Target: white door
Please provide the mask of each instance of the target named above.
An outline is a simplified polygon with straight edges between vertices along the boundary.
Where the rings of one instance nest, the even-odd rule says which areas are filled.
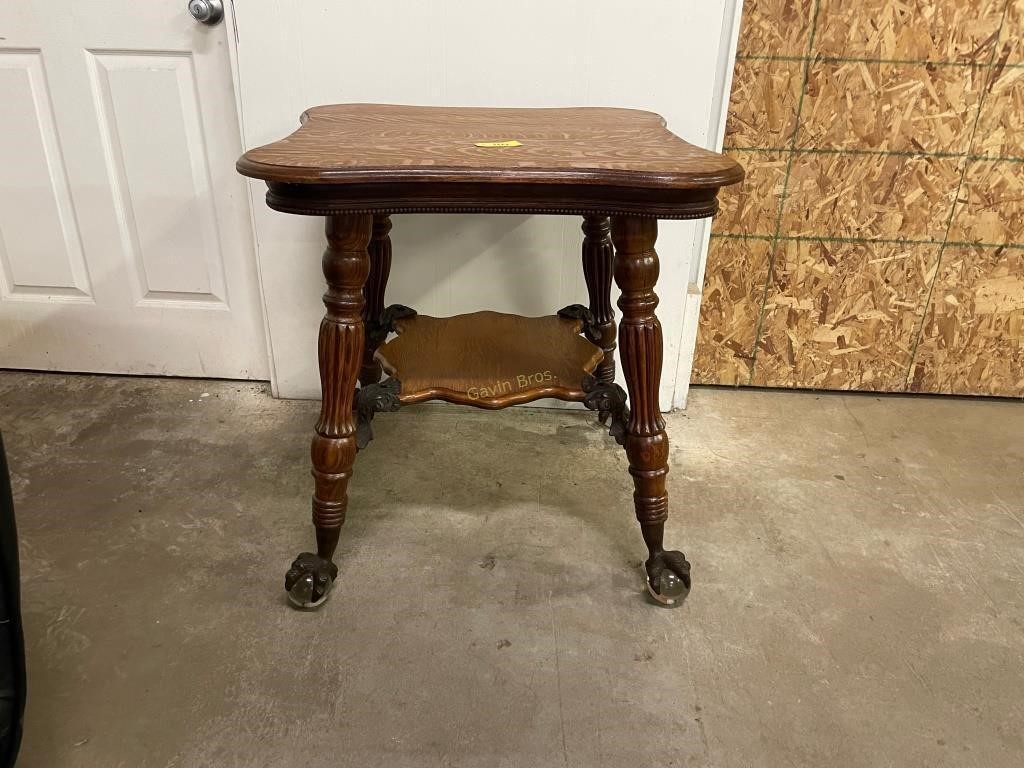
[[[268,372],[266,342],[245,183],[234,171],[240,140],[228,47],[231,25],[202,26],[189,15],[185,0],[149,0],[139,3],[112,3],[107,0],[0,3],[0,367],[264,379]]]

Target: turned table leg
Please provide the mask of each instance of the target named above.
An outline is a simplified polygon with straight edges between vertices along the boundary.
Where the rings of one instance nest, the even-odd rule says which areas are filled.
[[[604,359],[593,373],[600,382],[612,383],[615,378],[615,367],[616,329],[610,294],[612,278],[613,248],[610,236],[610,218],[602,215],[585,215],[582,227],[584,238],[582,250],[583,270],[589,296],[589,306],[594,322],[595,342],[604,352]]]
[[[373,358],[378,345],[383,342],[386,332],[382,334],[378,329],[382,319],[386,289],[392,261],[392,246],[389,233],[392,227],[390,216],[386,214],[375,214],[373,218],[372,236],[369,245],[370,271],[363,291],[366,302],[363,315],[368,331],[365,336],[365,349],[359,380],[363,386],[379,383],[382,373],[381,365]]]
[[[373,221],[370,215],[333,215],[326,219],[327,248],[323,257],[323,270],[328,288],[323,298],[326,313],[320,327],[318,348],[322,396],[321,413],[311,445],[314,485],[312,516],[316,532],[317,552],[300,554],[285,577],[289,600],[299,607],[315,608],[325,600],[338,571],[332,560],[347,510],[347,488],[357,451],[354,400],[357,379],[364,354],[364,288],[370,269],[368,249]]]
[[[622,314],[619,326],[620,357],[628,389],[630,409],[624,444],[634,485],[635,512],[648,550],[646,566],[649,590],[654,599],[665,605],[677,604],[690,588],[690,566],[681,552],[665,550],[663,544],[664,523],[668,516],[668,497],[666,487],[668,468],[669,444],[659,406],[659,391],[662,363],[662,329],[655,312],[659,299],[653,290],[659,273],[659,261],[654,247],[657,235],[657,219],[621,216],[613,219],[612,234],[615,249],[614,276],[621,293],[618,305]]]

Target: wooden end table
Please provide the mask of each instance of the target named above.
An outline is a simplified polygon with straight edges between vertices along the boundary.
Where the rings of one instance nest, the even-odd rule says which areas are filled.
[[[549,397],[580,402],[593,409],[626,452],[633,481],[635,511],[649,555],[645,563],[649,593],[662,605],[678,604],[690,588],[690,566],[681,552],[663,549],[669,445],[658,403],[662,358],[662,331],[655,313],[659,263],[655,248],[658,219],[695,219],[715,215],[718,188],[741,181],[744,172],[731,158],[690,145],[667,130],[663,118],[650,112],[606,108],[538,109],[443,108],[352,104],[314,107],[303,114],[301,127],[287,138],[245,153],[236,164],[239,173],[268,182],[267,205],[282,212],[326,217],[327,248],[323,256],[326,313],[318,332],[322,404],[311,447],[314,483],[312,513],[318,551],[299,555],[285,577],[290,602],[302,608],[316,608],[325,600],[339,571],[332,560],[347,510],[347,489],[357,454],[370,440],[373,414],[432,399],[492,409]],[[549,317],[529,318],[488,311],[436,319],[399,305],[385,307],[384,296],[391,264],[391,215],[401,213],[495,213],[575,215],[583,217],[583,265],[590,306],[572,305]],[[614,383],[616,336],[629,396]],[[612,276],[621,290],[618,331],[609,297]]]

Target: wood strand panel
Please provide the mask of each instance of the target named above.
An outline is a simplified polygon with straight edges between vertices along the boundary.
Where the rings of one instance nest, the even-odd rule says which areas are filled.
[[[804,63],[797,61],[767,61],[755,59],[738,59],[735,65],[725,141],[726,146],[741,148],[786,148],[791,143],[797,124],[796,113],[803,76]]]
[[[818,15],[815,45],[816,53],[826,56],[945,62],[985,62],[992,53],[1006,0],[856,0],[821,0]]]
[[[693,382],[880,391],[904,390],[1021,396],[1024,388],[1019,366],[1019,317],[1014,311],[1019,261],[1006,256],[1024,249],[1024,0],[818,0],[806,6],[798,0],[752,0],[746,4],[729,115],[727,143],[749,172],[738,194],[725,196],[714,233],[761,236],[761,240],[714,238],[709,255]],[[783,74],[807,67],[795,113]],[[792,113],[796,139],[794,151],[777,143],[789,134]],[[769,273],[764,265],[775,260],[765,301],[759,305]]]
[[[709,250],[705,283],[701,303],[697,343],[691,381],[702,384],[745,385],[751,382],[755,336],[770,266],[771,242],[767,240],[712,238]]]
[[[908,239],[941,240],[945,233],[949,215],[960,180],[962,160],[957,158],[827,154],[799,155],[793,162],[783,216],[781,232],[788,236],[818,236],[875,239]]]
[[[971,161],[967,167],[949,234],[949,241],[994,244],[1024,244],[1024,164],[1018,162],[996,161]]]
[[[752,153],[732,152],[733,156],[741,158],[750,171],[741,184],[731,188],[730,194],[723,196],[719,212],[714,221],[713,231],[717,233],[771,236],[775,235],[780,204],[784,187],[788,160],[785,152],[764,152]]]
[[[922,336],[910,375],[910,391],[923,392],[1021,397],[1024,393],[1024,248],[990,248],[975,246],[963,248],[947,247],[925,319]]]
[[[1006,14],[999,41],[997,58],[1000,62],[1011,65],[1019,65],[1024,64],[1024,0],[1010,0],[1006,10]]]
[[[849,388],[868,391],[903,391],[916,331],[919,325],[938,260],[939,246],[832,243],[790,240],[781,245],[776,257],[757,352],[753,383],[758,386],[839,389]]]
[[[974,150],[975,154],[1009,158],[1024,159],[1024,67],[998,67],[991,70],[986,96],[979,117]]]
[[[802,110],[798,147],[824,149],[869,149],[885,151],[961,153],[966,152],[988,70],[976,67],[937,67],[924,64],[902,64],[816,61],[810,66]]]
[[[740,55],[802,56],[806,53],[811,29],[811,22],[815,4],[814,0],[745,0],[743,8],[742,23],[738,49]]]

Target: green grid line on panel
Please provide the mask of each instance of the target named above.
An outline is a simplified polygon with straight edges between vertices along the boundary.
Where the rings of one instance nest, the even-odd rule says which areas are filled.
[[[771,243],[766,280],[761,299],[751,355],[750,373],[747,384],[753,386],[757,362],[758,348],[761,337],[768,297],[773,281],[778,239],[780,235],[785,203],[787,197],[793,161],[800,128],[804,98],[807,88],[811,59],[810,55],[813,49],[816,37],[816,26],[822,0],[814,0],[814,7],[806,51],[807,55],[803,59],[801,86],[795,114],[795,122],[791,138],[784,179],[775,225],[774,237]]]
[[[816,63],[853,63],[922,66],[966,67],[989,68],[998,65],[992,62],[964,61],[950,61],[919,59],[892,59],[873,57],[805,56],[762,54],[737,54],[737,60],[794,62],[809,61]],[[1024,67],[1024,62],[1004,65],[1007,68],[1015,68]]]
[[[960,178],[947,221],[942,243],[939,247],[933,276],[927,292],[920,319],[910,352],[904,378],[904,392],[909,391],[912,385],[911,377],[917,353],[924,331],[924,326],[932,300],[935,285],[940,275],[945,251],[949,242],[949,236],[966,175],[969,163],[966,159],[961,170]],[[981,93],[974,119],[965,157],[969,157],[974,146],[983,107],[989,91],[987,87]],[[1001,40],[1007,12],[1010,4],[1009,0],[1004,6],[994,40]],[[989,57],[989,66],[994,64],[998,45],[993,45]]]
[[[953,159],[965,158],[969,161],[981,161],[1015,163],[1024,163],[1024,157],[976,154],[968,154],[961,152],[894,150],[869,150],[853,148],[836,149],[811,147],[790,149],[783,147],[774,148],[770,147],[744,147],[725,145],[722,150],[726,152],[770,153],[793,152],[798,155],[803,154],[835,155],[890,156],[918,158],[926,158],[931,157]]]
[[[726,239],[791,242],[820,242],[846,244],[913,245],[935,245],[960,248],[1011,249],[1024,249],[1024,242],[997,243],[981,241],[959,241],[913,238],[883,238],[801,235],[778,235],[735,233],[722,233],[712,232],[711,239]]]

